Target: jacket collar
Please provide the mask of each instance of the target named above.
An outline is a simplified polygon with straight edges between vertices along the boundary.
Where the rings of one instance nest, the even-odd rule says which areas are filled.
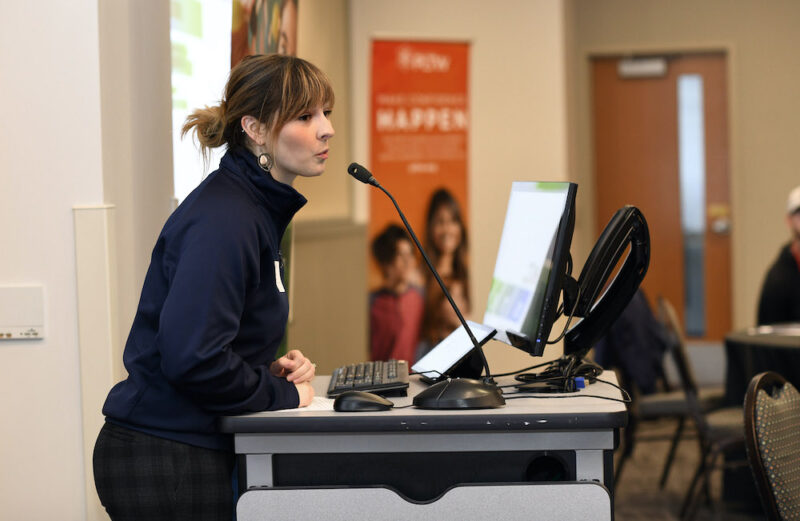
[[[291,186],[277,181],[268,173],[259,167],[256,156],[244,147],[237,147],[226,152],[221,161],[220,166],[245,179],[252,188],[255,195],[263,202],[281,230],[285,228],[296,212],[306,204],[307,199]]]

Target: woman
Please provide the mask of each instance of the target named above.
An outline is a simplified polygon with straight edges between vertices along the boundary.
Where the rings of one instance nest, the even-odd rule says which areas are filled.
[[[427,218],[426,249],[433,263],[462,313],[467,316],[470,307],[469,294],[467,256],[467,237],[458,202],[446,189],[440,188],[432,195],[428,208]],[[422,338],[418,358],[423,355],[460,325],[458,318],[432,275],[426,271],[426,297]]]
[[[231,478],[234,460],[231,437],[216,431],[217,416],[307,406],[313,397],[314,365],[296,349],[275,361],[276,350],[284,334],[289,305],[282,281],[280,238],[293,215],[307,200],[291,186],[296,178],[322,175],[328,154],[328,140],[335,134],[328,117],[335,98],[325,74],[309,63],[295,57],[273,55],[247,57],[231,71],[221,105],[196,111],[186,121],[182,133],[195,132],[205,156],[212,147],[227,146],[218,170],[209,175],[168,219],[157,240],[123,358],[129,376],[111,390],[103,409],[106,419],[95,446],[94,469],[97,492],[112,519],[230,519],[234,508]]]

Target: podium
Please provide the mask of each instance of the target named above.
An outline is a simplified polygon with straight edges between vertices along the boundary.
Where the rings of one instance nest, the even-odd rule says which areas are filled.
[[[240,521],[276,519],[432,519],[483,519],[493,515],[502,519],[551,520],[613,519],[613,452],[618,440],[618,429],[627,423],[627,411],[624,403],[591,397],[622,398],[618,389],[600,381],[570,395],[559,394],[507,400],[507,406],[498,409],[441,411],[403,408],[425,385],[412,376],[408,397],[393,398],[395,410],[363,413],[339,413],[332,411],[332,400],[323,399],[329,378],[318,376],[313,385],[318,396],[311,408],[226,417],[221,420],[221,430],[233,433],[240,470],[240,497],[236,511]],[[617,384],[615,376],[608,371],[599,378]],[[510,379],[497,382],[502,385],[514,382]]]

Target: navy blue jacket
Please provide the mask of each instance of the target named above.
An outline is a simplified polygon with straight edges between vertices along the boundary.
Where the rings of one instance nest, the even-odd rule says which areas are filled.
[[[198,446],[217,449],[231,449],[231,438],[216,431],[217,416],[297,407],[300,401],[294,384],[270,374],[269,367],[284,334],[288,313],[288,300],[282,281],[283,270],[279,242],[292,216],[307,202],[293,187],[279,183],[258,167],[255,156],[243,148],[226,152],[219,169],[208,176],[169,217],[155,244],[138,307],[122,358],[129,376],[111,389],[102,411],[108,420],[142,432]]]

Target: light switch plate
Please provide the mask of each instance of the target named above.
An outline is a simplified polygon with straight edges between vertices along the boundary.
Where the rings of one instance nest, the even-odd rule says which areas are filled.
[[[30,340],[43,338],[45,333],[44,322],[44,293],[42,285],[31,285],[21,286],[0,286],[0,340]]]

